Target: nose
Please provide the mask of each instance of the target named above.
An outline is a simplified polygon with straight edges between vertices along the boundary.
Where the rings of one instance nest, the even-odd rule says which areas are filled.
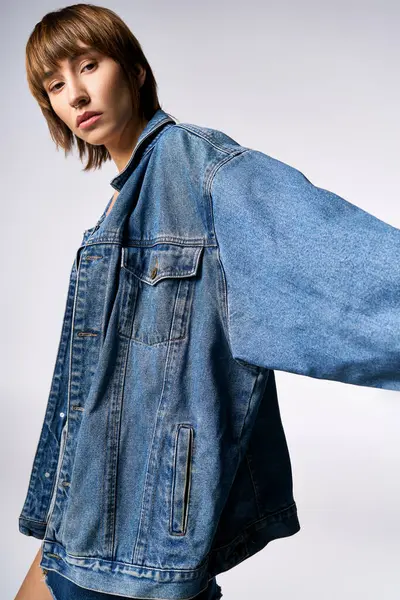
[[[74,108],[78,107],[82,105],[86,105],[89,101],[89,97],[86,90],[79,81],[75,82],[71,81],[68,86],[68,90],[69,100],[70,106]]]

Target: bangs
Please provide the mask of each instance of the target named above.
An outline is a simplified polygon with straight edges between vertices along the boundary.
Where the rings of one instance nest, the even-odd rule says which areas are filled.
[[[48,71],[53,71],[57,69],[61,60],[75,57],[93,50],[115,57],[115,40],[112,34],[114,28],[104,20],[91,20],[86,13],[85,19],[77,18],[76,13],[68,15],[68,11],[63,11],[62,17],[52,12],[53,18],[39,24],[35,29],[26,48],[26,67],[28,78],[36,89],[35,92],[44,91],[44,80]],[[88,48],[82,48],[79,43],[84,44]]]

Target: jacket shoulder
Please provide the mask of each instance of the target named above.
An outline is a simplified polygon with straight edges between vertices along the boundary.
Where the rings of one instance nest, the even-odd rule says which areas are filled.
[[[243,145],[223,131],[191,123],[179,122],[170,127],[166,135],[174,143],[168,145],[181,157],[183,153],[191,158],[191,168],[194,168],[194,156],[206,158],[217,165],[210,176],[210,187],[216,178],[230,187],[233,180],[249,181],[256,181],[266,189],[271,188],[289,193],[295,188],[311,184],[310,180],[297,168],[275,157],[253,148]]]
[[[179,122],[169,128],[168,136],[174,136],[176,142],[188,143],[188,141],[193,140],[193,142],[197,142],[202,141],[206,144],[211,146],[216,150],[226,154],[236,154],[249,149],[239,143],[226,133],[220,130],[191,123]]]
[[[174,144],[182,144],[182,147],[187,147],[191,140],[196,147],[198,147],[197,141],[203,141],[205,145],[213,148],[221,160],[225,173],[231,169],[239,171],[243,169],[248,172],[252,171],[262,173],[266,176],[268,172],[270,179],[278,182],[296,184],[310,182],[307,178],[298,168],[260,150],[243,145],[223,131],[191,123],[184,123],[178,122],[169,129],[168,135],[174,136]],[[229,155],[236,160],[229,161]],[[236,168],[241,163],[241,168]]]

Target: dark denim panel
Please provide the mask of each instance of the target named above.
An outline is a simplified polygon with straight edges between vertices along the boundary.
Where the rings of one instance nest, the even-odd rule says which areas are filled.
[[[52,595],[54,600],[126,600],[128,596],[117,596],[113,594],[106,594],[84,588],[75,584],[55,571],[50,570],[45,576],[45,581]],[[216,577],[209,579],[208,587],[199,594],[189,600],[218,600],[223,596],[221,588],[216,581]]]

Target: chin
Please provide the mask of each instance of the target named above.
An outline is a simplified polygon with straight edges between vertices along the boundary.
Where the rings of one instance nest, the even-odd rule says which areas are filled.
[[[80,131],[79,132],[75,132],[75,135],[84,141],[86,141],[92,145],[104,145],[103,136],[96,136],[95,132],[90,132],[84,133]]]

